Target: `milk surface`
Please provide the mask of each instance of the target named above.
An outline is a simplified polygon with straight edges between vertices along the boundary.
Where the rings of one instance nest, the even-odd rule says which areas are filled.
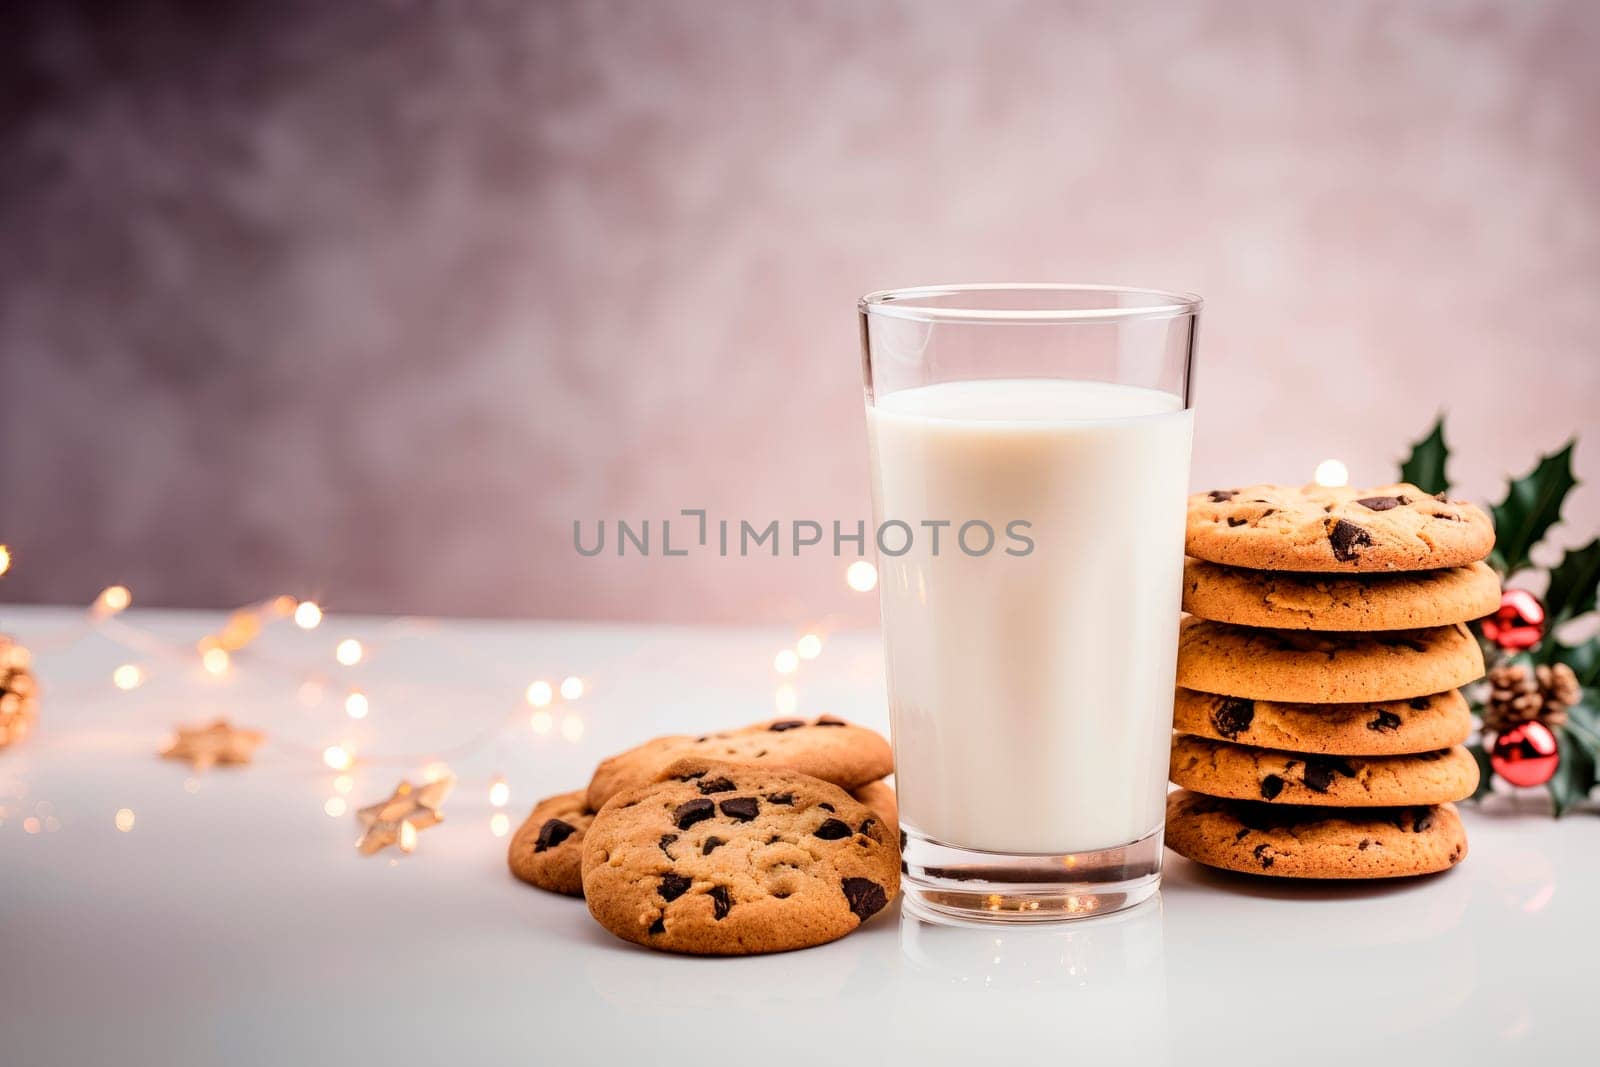
[[[917,535],[906,555],[879,557],[881,600],[901,821],[941,843],[1012,854],[1077,852],[1126,845],[1162,825],[1171,725],[1192,415],[1174,394],[1092,382],[1014,379],[942,383],[890,393],[868,407],[877,522],[908,522]],[[968,556],[956,542],[957,527],[971,519],[985,519],[998,535],[992,551]],[[1031,522],[1032,553],[1015,557],[1026,545],[1005,535],[1012,520]],[[945,520],[936,556],[924,520]],[[968,547],[980,549],[985,538],[973,527]],[[896,549],[904,538],[895,532],[886,539]]]

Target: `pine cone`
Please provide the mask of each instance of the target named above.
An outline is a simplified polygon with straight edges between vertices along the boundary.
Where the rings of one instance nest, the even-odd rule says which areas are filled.
[[[31,729],[37,714],[37,683],[29,668],[30,657],[27,649],[0,634],[0,748],[22,739]]]
[[[1483,714],[1484,731],[1497,734],[1528,721],[1537,720],[1553,729],[1565,723],[1569,706],[1579,698],[1581,690],[1573,671],[1566,664],[1542,665],[1533,670],[1521,663],[1496,666],[1489,673],[1490,697]]]

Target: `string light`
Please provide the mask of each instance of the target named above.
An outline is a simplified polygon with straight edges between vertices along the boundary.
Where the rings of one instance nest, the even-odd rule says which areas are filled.
[[[582,738],[584,731],[584,722],[579,716],[569,714],[562,719],[561,730],[562,736],[567,741],[575,743]]]
[[[552,730],[554,722],[553,716],[548,710],[537,710],[532,713],[530,720],[530,725],[533,731],[538,734],[547,734]]]
[[[775,670],[780,674],[786,675],[794,673],[798,666],[799,658],[794,650],[784,649],[775,655],[773,665]]]
[[[361,690],[353,690],[345,697],[344,706],[347,715],[352,719],[358,720],[366,718],[369,711],[369,700]]]
[[[860,592],[868,592],[876,587],[878,580],[877,568],[870,561],[862,560],[857,560],[849,565],[846,572],[846,582],[851,589]]]
[[[509,831],[509,816],[503,812],[497,812],[490,818],[490,828],[492,835],[498,838],[504,837]]]
[[[0,543],[0,577],[9,571],[12,561],[12,555],[8,546]]]
[[[202,654],[202,663],[205,670],[213,676],[220,676],[228,672],[231,660],[229,653],[221,647],[207,647]]]
[[[334,796],[327,799],[324,805],[324,810],[326,814],[332,817],[338,817],[344,815],[347,810],[347,805],[345,799],[340,796]]]
[[[561,682],[559,691],[563,699],[570,701],[576,700],[583,696],[585,690],[585,686],[582,680],[575,676],[569,676]]]
[[[510,795],[509,786],[504,777],[498,775],[492,780],[489,790],[489,799],[491,806],[499,808],[507,805]]]
[[[259,636],[262,624],[256,612],[248,608],[232,612],[221,631],[215,638],[207,640],[227,651],[237,651],[247,646]]]
[[[363,660],[364,652],[362,644],[354,638],[346,638],[338,643],[335,652],[335,657],[338,663],[345,666],[354,666]]]
[[[796,652],[801,659],[808,660],[815,659],[820,653],[822,649],[822,641],[820,637],[812,632],[802,636],[796,644]]]
[[[307,631],[314,629],[321,623],[323,615],[322,610],[315,602],[307,600],[298,603],[293,612],[293,618],[296,625]]]
[[[125,610],[131,605],[132,599],[130,590],[126,586],[118,584],[107,587],[97,596],[92,609],[97,616],[104,617],[115,615]]]
[[[112,673],[112,681],[116,688],[125,691],[129,691],[139,687],[143,682],[145,677],[142,669],[136,664],[128,663],[117,666]]]
[[[335,744],[325,748],[323,754],[323,761],[330,768],[341,771],[350,769],[354,762],[354,758],[344,746]]]
[[[1322,487],[1342,487],[1349,484],[1349,473],[1345,464],[1337,459],[1326,459],[1317,465],[1314,474],[1315,484]]]
[[[135,814],[131,809],[123,807],[117,810],[114,817],[114,823],[118,831],[125,833],[130,832],[135,826]]]
[[[529,704],[535,707],[546,707],[552,702],[554,693],[550,684],[542,680],[536,680],[529,685],[526,691],[526,699]]]

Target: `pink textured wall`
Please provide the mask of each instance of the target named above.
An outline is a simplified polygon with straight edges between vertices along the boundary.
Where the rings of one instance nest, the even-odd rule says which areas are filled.
[[[570,546],[572,519],[660,517],[688,506],[748,518],[861,518],[868,508],[854,298],[882,286],[973,280],[1104,281],[1198,290],[1208,301],[1201,339],[1195,484],[1306,480],[1318,459],[1342,457],[1358,480],[1385,480],[1408,442],[1448,409],[1459,486],[1479,498],[1577,431],[1579,476],[1600,482],[1600,9],[1590,3],[573,3],[234,5],[182,16],[42,5],[9,40],[0,202],[0,534],[19,558],[0,595],[11,600],[83,600],[110,580],[128,581],[144,603],[221,605],[284,589],[319,592],[333,607],[393,611],[704,620],[873,618],[876,599],[847,593],[838,560],[579,559]],[[1575,494],[1566,541],[1600,526],[1600,486]]]

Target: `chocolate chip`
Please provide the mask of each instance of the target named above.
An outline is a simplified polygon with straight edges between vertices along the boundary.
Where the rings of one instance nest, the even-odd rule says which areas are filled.
[[[1440,502],[1449,502],[1445,491],[1441,491],[1433,495],[1433,499]]]
[[[845,878],[842,883],[842,890],[851,910],[862,923],[884,908],[888,902],[885,890],[875,882],[864,878]]]
[[[876,820],[870,817],[863,821],[857,831],[859,834],[867,834],[869,829],[874,823]]]
[[[1325,793],[1331,785],[1334,775],[1338,774],[1347,777],[1355,777],[1355,770],[1347,761],[1335,758],[1307,758],[1303,779],[1307,787],[1319,793]]]
[[[1366,851],[1370,847],[1371,841],[1367,838],[1363,838],[1358,844],[1358,850]]]
[[[1373,542],[1371,535],[1366,529],[1342,519],[1337,519],[1328,534],[1335,559],[1341,562],[1354,561],[1357,557],[1356,548],[1372,546]]]
[[[546,821],[540,828],[536,841],[535,853],[543,852],[560,844],[577,831],[575,827],[562,820],[553,818]]]
[[[757,816],[759,808],[757,799],[753,797],[740,797],[723,801],[720,805],[720,809],[723,815],[733,818],[741,822],[749,822]]]
[[[794,802],[793,793],[778,793],[776,794],[769,794],[766,798],[769,803],[792,806]]]
[[[647,932],[651,935],[658,935],[665,932],[664,920],[664,916],[658,916],[649,928]]]
[[[1244,525],[1249,521],[1242,517],[1229,517],[1227,520],[1227,524],[1230,528]]]
[[[821,727],[842,727],[848,725],[845,721],[829,716],[821,716],[816,720],[814,725]]]
[[[714,919],[720,921],[729,913],[732,903],[729,889],[725,886],[718,886],[712,888],[708,894],[714,902]]]
[[[701,780],[698,784],[699,791],[704,795],[720,792],[733,791],[736,787],[733,782],[723,776],[718,778]]]
[[[831,813],[835,811],[835,807],[831,804],[826,802],[818,803],[818,807]]]
[[[1212,713],[1212,725],[1222,737],[1233,739],[1250,728],[1253,721],[1254,705],[1252,700],[1224,697]]]
[[[1236,495],[1236,491],[1232,490],[1212,490],[1207,493],[1208,498],[1211,502],[1218,503],[1225,502],[1231,499]]]
[[[853,832],[848,824],[841,820],[834,818],[828,818],[814,832],[815,836],[825,840],[838,840],[851,836]]]
[[[686,782],[702,778],[707,772],[705,769],[700,771],[688,773],[683,775],[677,776],[675,780],[682,782]]]
[[[1367,729],[1376,732],[1389,732],[1399,728],[1402,721],[1400,717],[1394,713],[1386,710],[1380,710],[1375,717],[1366,724]]]
[[[702,848],[702,855],[709,855],[718,847],[726,843],[723,839],[715,836],[711,836],[705,839]]]
[[[1260,864],[1263,869],[1267,869],[1273,866],[1275,858],[1271,845],[1267,843],[1263,843],[1256,846],[1253,850],[1253,854]]]
[[[1355,502],[1371,510],[1377,512],[1385,511],[1411,502],[1404,496],[1376,496],[1359,499]]]
[[[772,723],[769,727],[769,731],[776,732],[782,732],[803,727],[807,724],[802,720],[783,720]]]
[[[688,801],[676,808],[674,814],[675,825],[681,830],[686,830],[696,823],[715,816],[715,806],[712,801],[701,798]]]
[[[1448,858],[1448,862],[1452,865],[1456,864],[1462,858],[1461,845],[1456,845],[1452,850]]]
[[[1260,792],[1263,798],[1270,801],[1280,794],[1284,785],[1283,779],[1276,775],[1269,775],[1260,782]]]
[[[658,842],[658,847],[670,860],[672,857],[668,847],[678,839],[678,835],[669,833],[661,836]]]
[[[674,873],[668,873],[662,877],[658,891],[664,901],[673,901],[688,891],[692,884],[691,878]]]

